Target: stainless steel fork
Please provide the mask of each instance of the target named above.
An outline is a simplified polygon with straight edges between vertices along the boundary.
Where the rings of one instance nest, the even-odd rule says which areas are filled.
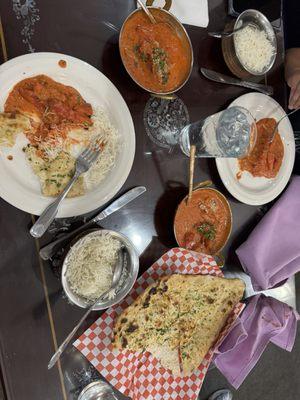
[[[286,114],[282,117],[279,120],[276,124],[271,136],[269,142],[272,143],[277,132],[279,125],[283,119],[286,119],[284,118],[288,117],[298,111],[299,111],[299,108],[295,109]]]
[[[61,194],[57,198],[56,200],[47,207],[35,223],[30,230],[30,233],[33,237],[38,238],[42,236],[47,230],[51,223],[55,218],[58,212],[61,203],[64,199],[70,190],[75,181],[78,179],[81,174],[88,171],[92,165],[97,159],[105,143],[103,140],[99,140],[95,139],[97,140],[93,140],[92,144],[80,154],[76,160],[75,167],[75,171],[74,175]]]

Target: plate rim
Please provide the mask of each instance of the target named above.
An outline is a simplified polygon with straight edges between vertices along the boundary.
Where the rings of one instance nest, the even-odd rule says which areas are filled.
[[[223,158],[217,158],[215,159],[218,172],[223,184],[228,191],[234,198],[243,203],[249,205],[258,206],[266,204],[270,202],[279,196],[282,192],[288,183],[292,174],[294,164],[295,160],[295,142],[293,139],[293,149],[292,160],[290,163],[290,170],[287,170],[285,176],[280,185],[277,185],[277,187],[271,195],[266,195],[263,200],[259,200],[259,193],[256,199],[248,199],[246,194],[241,193],[236,191],[234,187],[229,183],[228,183],[223,171],[222,171],[225,167]],[[268,98],[268,102],[269,101],[273,102],[277,106],[279,110],[286,114],[286,112],[283,108],[273,97],[265,95],[266,94],[255,92],[250,92],[242,95],[233,100],[228,107],[238,104],[239,99],[254,95],[258,97]],[[292,136],[294,140],[294,132],[291,124],[289,118],[287,118],[287,122],[292,133]],[[229,169],[226,167],[227,171]]]
[[[120,92],[113,82],[104,74],[92,65],[81,59],[67,54],[52,52],[36,52],[18,56],[11,59],[0,65],[0,75],[1,75],[10,69],[21,64],[25,61],[38,59],[41,57],[47,57],[55,59],[59,59],[63,58],[67,61],[78,63],[93,72],[97,74],[99,78],[106,82],[112,88],[123,103],[124,110],[126,110],[128,126],[131,138],[131,151],[128,152],[127,157],[127,167],[123,169],[124,172],[119,182],[112,187],[109,193],[104,196],[100,202],[89,202],[88,199],[80,207],[61,207],[56,218],[68,218],[77,216],[87,214],[103,206],[118,193],[128,178],[128,177],[133,166],[136,149],[136,138],[135,129],[131,113],[125,100]],[[43,210],[40,211],[36,209],[36,202],[34,206],[28,201],[27,203],[21,198],[14,196],[8,191],[6,191],[3,184],[0,184],[0,197],[9,204],[25,212],[35,215],[41,215]],[[49,204],[56,199],[49,196],[49,200],[48,204]],[[87,193],[81,197],[86,199]],[[38,196],[36,196],[37,202],[39,201]],[[46,197],[41,195],[42,198],[47,199]]]

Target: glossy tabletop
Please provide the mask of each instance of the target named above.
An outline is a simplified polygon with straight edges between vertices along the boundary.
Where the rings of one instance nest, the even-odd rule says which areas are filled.
[[[93,65],[106,75],[120,91],[128,105],[134,121],[137,145],[133,168],[120,194],[137,185],[145,185],[148,191],[132,204],[104,220],[102,226],[122,232],[132,240],[140,254],[140,270],[144,271],[166,250],[176,245],[172,223],[176,206],[186,193],[188,178],[188,159],[177,149],[169,152],[154,145],[146,135],[143,123],[143,111],[149,96],[132,81],[121,64],[118,48],[118,33],[124,19],[136,7],[133,0],[0,0],[0,12],[3,28],[1,61],[32,51],[48,51],[64,53],[77,57]],[[78,351],[70,347],[58,366],[48,372],[47,364],[55,348],[72,328],[82,314],[82,310],[68,303],[63,293],[59,277],[59,259],[52,263],[42,262],[37,253],[38,247],[51,239],[51,234],[37,242],[28,234],[33,217],[0,200],[0,224],[1,230],[0,253],[0,359],[5,391],[9,400],[44,400],[77,399],[80,389],[93,380],[99,378],[99,374]],[[237,97],[248,91],[243,89],[209,82],[198,72],[201,66],[229,74],[223,60],[220,41],[209,37],[206,29],[186,26],[193,45],[195,59],[192,73],[188,83],[177,93],[187,107],[192,122],[222,109]],[[289,354],[270,345],[256,367],[239,390],[234,394],[235,399],[251,400],[260,399],[268,400],[295,399],[300,392],[300,382],[296,372],[299,368],[300,341],[298,337],[293,353]],[[227,268],[240,268],[235,251],[263,215],[268,207],[253,207],[240,203],[231,197],[222,184],[217,172],[214,160],[196,160],[195,182],[211,179],[230,201],[233,213],[233,232],[224,252]],[[274,68],[267,78],[275,90],[274,98],[285,108],[286,94],[283,71],[283,45],[282,30],[277,33],[279,46],[279,54]],[[225,0],[209,0],[210,23],[209,30],[221,30],[228,19]],[[230,386],[216,369],[211,369],[208,374],[200,394],[200,399],[205,399],[212,391]],[[101,313],[93,312],[80,332],[90,325]],[[84,218],[71,221],[76,227]]]

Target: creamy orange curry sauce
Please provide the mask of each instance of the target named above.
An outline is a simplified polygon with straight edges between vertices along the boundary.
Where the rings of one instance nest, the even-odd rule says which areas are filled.
[[[276,120],[272,118],[265,118],[260,120],[256,123],[257,127],[257,136],[255,146],[249,155],[239,160],[239,166],[241,171],[247,171],[251,173],[255,177],[275,178],[277,175],[281,166],[284,154],[284,147],[280,136],[277,131],[271,144],[270,141],[276,125]],[[237,179],[241,179],[241,172],[237,173]]]
[[[127,70],[139,84],[151,91],[158,92],[169,92],[176,89],[184,82],[188,75],[191,61],[189,49],[186,43],[180,37],[175,28],[168,23],[168,14],[156,9],[150,9],[158,23],[153,24],[142,10],[135,12],[127,21],[124,26],[120,39],[120,50],[123,61]]]
[[[192,197],[188,205],[184,199],[179,206],[175,217],[174,228],[177,241],[180,247],[182,247],[207,254],[215,254],[223,247],[229,235],[231,228],[231,213],[228,205],[222,196],[212,189],[201,189],[193,192]]]
[[[33,128],[30,132],[26,132],[26,136],[33,145],[46,141],[50,138],[54,141],[60,136],[65,136],[69,130],[75,127],[87,128],[93,124],[91,118],[93,111],[91,105],[84,100],[78,91],[71,87],[62,84],[44,75],[39,75],[34,77],[25,79],[21,81],[13,88],[8,97],[4,106],[5,112],[18,112],[33,117]]]

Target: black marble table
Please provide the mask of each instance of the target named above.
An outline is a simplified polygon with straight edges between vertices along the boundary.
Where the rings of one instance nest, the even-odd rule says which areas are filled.
[[[30,52],[47,51],[65,53],[79,58],[93,65],[101,71],[115,84],[127,103],[134,120],[137,144],[134,165],[121,193],[136,185],[145,185],[148,191],[134,203],[103,221],[103,226],[122,232],[135,242],[140,254],[140,271],[144,271],[167,249],[176,245],[171,225],[176,205],[185,193],[188,179],[188,159],[178,151],[170,153],[154,145],[147,136],[143,124],[142,113],[150,96],[133,83],[121,64],[118,49],[118,32],[124,19],[134,7],[134,0],[0,0],[0,13],[2,22],[0,62]],[[77,399],[79,390],[92,380],[99,379],[99,374],[78,351],[70,347],[58,366],[48,372],[47,364],[54,350],[82,315],[82,310],[69,304],[64,296],[56,267],[41,260],[38,255],[38,248],[52,238],[49,234],[41,241],[36,241],[28,234],[33,217],[0,200],[0,358],[3,384],[8,400],[56,400]],[[178,94],[187,106],[192,121],[219,111],[237,97],[247,92],[243,89],[209,82],[198,73],[201,66],[229,74],[222,57],[219,40],[208,37],[206,29],[186,26],[193,44],[195,60],[190,80]],[[300,335],[291,355],[270,344],[255,368],[238,391],[234,392],[234,398],[242,400],[294,400],[300,397]],[[266,208],[245,205],[232,198],[220,181],[214,161],[202,159],[196,163],[196,182],[212,179],[216,187],[227,196],[232,206],[234,222],[232,235],[225,250],[227,268],[240,268],[234,249],[243,241],[265,212]],[[282,30],[277,30],[279,52],[274,69],[268,76],[268,83],[274,86],[275,92],[274,97],[282,106],[286,107],[286,90],[283,71],[284,52]],[[228,20],[225,0],[209,0],[210,23],[209,29],[220,30]],[[216,369],[210,369],[200,394],[201,399],[205,400],[212,391],[230,386]],[[101,314],[94,311],[79,334]]]

